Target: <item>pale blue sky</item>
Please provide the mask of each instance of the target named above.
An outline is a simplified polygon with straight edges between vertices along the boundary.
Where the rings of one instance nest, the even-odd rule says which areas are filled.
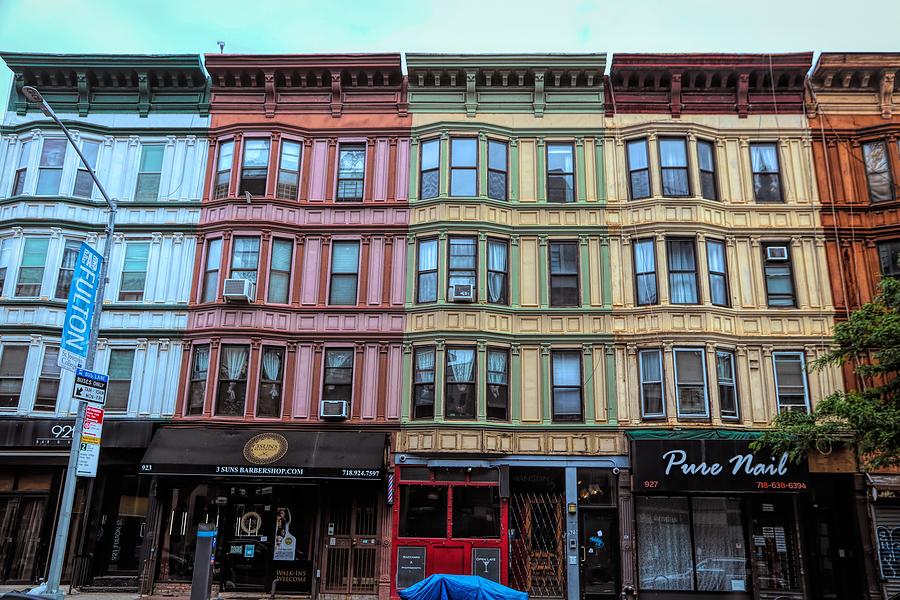
[[[0,49],[7,51],[125,53],[195,53],[218,52],[216,40],[223,40],[229,53],[287,53],[388,51],[409,52],[774,52],[810,50],[857,51],[900,51],[900,0],[451,0],[129,0],[0,0]],[[11,73],[0,66],[0,90],[4,107]]]

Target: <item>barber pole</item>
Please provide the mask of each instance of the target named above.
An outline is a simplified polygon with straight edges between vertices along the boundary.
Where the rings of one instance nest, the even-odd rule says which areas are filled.
[[[386,502],[389,506],[393,505],[394,501],[394,476],[393,472],[389,472],[387,476],[387,487]]]

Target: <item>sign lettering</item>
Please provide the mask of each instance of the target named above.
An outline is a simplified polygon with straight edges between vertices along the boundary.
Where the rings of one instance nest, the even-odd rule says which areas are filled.
[[[80,248],[71,282],[63,328],[58,364],[61,368],[73,371],[85,365],[87,357],[91,325],[94,312],[102,262],[102,256],[86,243],[82,243]]]

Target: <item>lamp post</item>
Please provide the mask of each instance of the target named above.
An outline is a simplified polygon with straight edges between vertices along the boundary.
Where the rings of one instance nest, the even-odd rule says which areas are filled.
[[[47,580],[33,592],[61,600],[64,596],[59,586],[66,550],[76,489],[76,470],[85,414],[86,402],[80,399],[72,440],[68,464],[66,470],[57,526],[54,537]],[[104,296],[112,238],[114,233],[117,204],[112,200],[71,134],[36,88],[26,85],[22,91],[27,100],[38,105],[43,114],[52,119],[61,130],[71,144],[83,165],[97,186],[108,207],[109,213],[99,281],[97,287],[97,294],[88,343],[88,348],[84,368],[88,370],[93,370]]]

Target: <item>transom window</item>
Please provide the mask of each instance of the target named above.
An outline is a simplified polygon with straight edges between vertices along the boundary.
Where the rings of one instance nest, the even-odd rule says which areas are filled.
[[[671,197],[682,197],[690,195],[686,141],[684,138],[659,138],[660,165],[663,195]]]
[[[450,196],[465,196],[469,197],[477,195],[477,138],[451,138],[450,145]]]
[[[364,181],[366,155],[366,144],[341,144],[339,150],[337,188],[337,201],[363,201]]]
[[[552,202],[574,202],[575,198],[574,168],[574,147],[567,143],[547,143],[547,201]]]

